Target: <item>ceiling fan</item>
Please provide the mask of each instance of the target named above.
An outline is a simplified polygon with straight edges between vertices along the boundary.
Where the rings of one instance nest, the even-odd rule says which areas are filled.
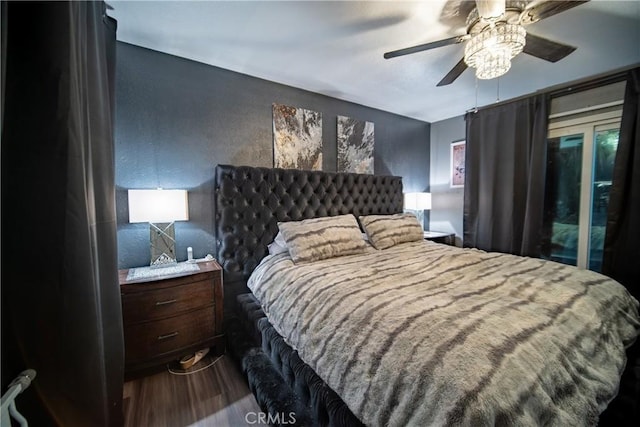
[[[582,4],[590,0],[535,0],[530,2],[525,0],[475,0],[476,5],[466,18],[466,34],[385,53],[383,58],[388,59],[445,46],[467,42],[465,46],[465,55],[436,86],[442,86],[450,84],[454,81],[470,66],[476,69],[476,76],[481,79],[491,79],[506,73],[510,67],[511,59],[521,52],[552,62],[556,62],[573,52],[577,48],[528,33],[524,27]]]

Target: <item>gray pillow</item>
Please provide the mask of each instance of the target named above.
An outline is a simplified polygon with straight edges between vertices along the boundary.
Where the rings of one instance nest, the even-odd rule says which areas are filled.
[[[279,222],[278,226],[284,238],[292,260],[296,263],[301,263],[341,256],[361,253],[366,250],[367,244],[363,238],[356,219],[353,215],[343,215],[339,216],[316,218],[293,222]]]
[[[407,213],[390,215],[378,215],[360,216],[359,219],[369,239],[369,242],[377,249],[385,249],[404,242],[419,241],[424,238],[423,230],[418,221],[415,215]]]
[[[288,252],[288,247],[287,249],[286,243],[283,237],[281,232],[278,232],[272,243],[268,245],[268,249],[269,255],[276,255],[281,253]]]

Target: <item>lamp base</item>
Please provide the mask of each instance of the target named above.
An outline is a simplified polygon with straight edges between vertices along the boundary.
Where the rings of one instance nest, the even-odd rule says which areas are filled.
[[[174,222],[168,223],[150,223],[150,250],[151,254],[150,265],[152,267],[161,267],[174,265],[177,263],[175,253],[175,231]]]
[[[423,229],[424,230],[425,230],[424,223],[424,210],[416,210],[408,209],[404,211],[407,211],[414,214]]]
[[[151,268],[163,268],[177,265],[178,264],[176,259],[173,259],[169,257],[165,254],[164,254],[159,257],[151,262],[150,265]]]

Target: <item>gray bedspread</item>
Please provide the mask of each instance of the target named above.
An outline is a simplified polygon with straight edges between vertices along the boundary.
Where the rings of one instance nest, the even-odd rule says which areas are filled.
[[[254,272],[248,286],[260,301],[272,325],[365,424],[372,426],[489,425],[543,425],[572,426],[597,424],[598,417],[616,393],[625,362],[625,348],[634,341],[640,329],[637,301],[618,283],[597,273],[543,260],[450,247],[426,241],[401,244],[382,251],[371,249],[365,254],[341,257],[295,266],[287,254],[266,257]]]

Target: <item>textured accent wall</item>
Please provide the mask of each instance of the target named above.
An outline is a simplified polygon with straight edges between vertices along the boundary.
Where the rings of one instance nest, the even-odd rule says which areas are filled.
[[[189,221],[176,223],[177,260],[186,260],[186,246],[193,246],[194,258],[215,252],[213,198],[214,169],[216,164],[226,164],[273,167],[272,104],[277,103],[319,111],[323,113],[323,170],[335,172],[337,159],[336,127],[338,114],[375,123],[375,141],[374,168],[377,175],[403,175],[405,191],[426,191],[429,187],[430,147],[430,124],[424,122],[303,90],[119,42],[117,47],[116,124],[115,142],[118,227],[118,253],[119,269],[149,264],[149,232],[147,224],[128,224],[127,188],[181,188],[189,190]]]

